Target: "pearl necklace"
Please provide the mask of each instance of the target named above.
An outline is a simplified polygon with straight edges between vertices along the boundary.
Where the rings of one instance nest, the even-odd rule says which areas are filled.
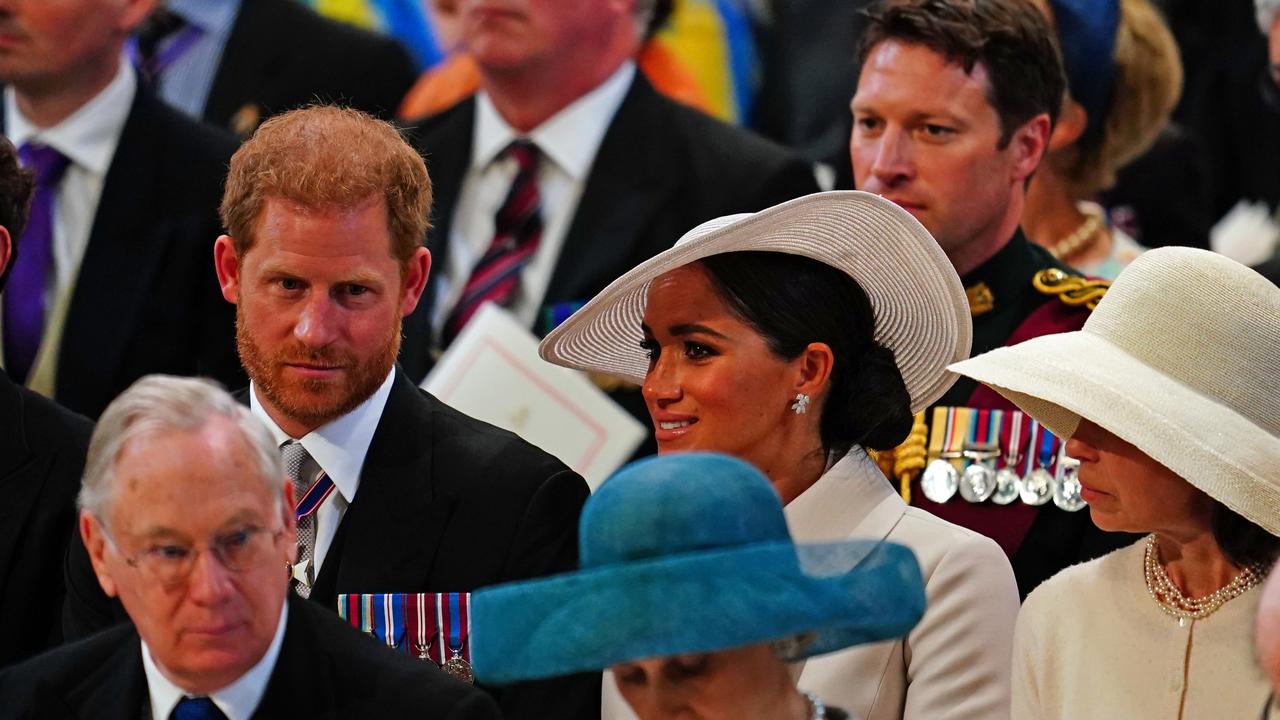
[[[801,693],[805,698],[809,706],[810,712],[809,720],[825,720],[826,716],[825,706],[818,696],[811,692],[802,690]]]
[[[1049,253],[1056,259],[1061,259],[1070,257],[1092,244],[1104,222],[1104,215],[1102,211],[1090,208],[1083,210],[1087,217],[1072,233],[1047,248]]]
[[[1144,555],[1144,576],[1149,594],[1166,614],[1178,619],[1180,627],[1184,626],[1187,620],[1203,619],[1217,610],[1227,602],[1241,595],[1260,583],[1265,579],[1268,570],[1262,565],[1248,565],[1226,585],[1209,595],[1201,598],[1189,598],[1171,581],[1159,559],[1159,552],[1156,535],[1152,534],[1147,537]]]

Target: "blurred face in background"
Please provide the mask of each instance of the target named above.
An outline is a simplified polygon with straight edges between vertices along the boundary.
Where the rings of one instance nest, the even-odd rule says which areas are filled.
[[[807,702],[799,695],[783,661],[779,659],[768,643],[721,651],[635,661],[613,666],[612,671],[619,691],[641,720],[774,720],[807,716]]]
[[[69,84],[96,83],[104,76],[109,80],[118,67],[116,61],[127,36],[149,13],[156,0],[0,0],[0,79],[24,93],[37,94],[57,92]]]

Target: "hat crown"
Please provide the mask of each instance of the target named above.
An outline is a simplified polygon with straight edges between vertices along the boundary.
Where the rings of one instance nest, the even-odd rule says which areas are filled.
[[[683,453],[647,459],[631,464],[606,481],[587,502],[580,523],[580,561],[583,569],[682,554],[775,542],[791,542],[779,497],[765,476],[747,462],[716,453]]]
[[[1111,343],[1153,369],[1180,382],[1209,399],[1235,411],[1275,436],[1280,438],[1280,394],[1273,390],[1280,364],[1280,290],[1256,272],[1213,252],[1190,248],[1169,247],[1150,250],[1137,258],[1122,272],[1082,329]]]

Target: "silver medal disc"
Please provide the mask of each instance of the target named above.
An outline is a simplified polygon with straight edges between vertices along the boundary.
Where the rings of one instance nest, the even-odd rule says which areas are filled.
[[[951,462],[940,459],[935,459],[929,463],[922,476],[921,485],[924,495],[930,500],[937,503],[945,503],[955,495],[959,486],[959,473]]]
[[[995,489],[991,497],[992,502],[999,505],[1007,505],[1019,499],[1019,490],[1020,478],[1016,472],[1008,466],[997,471],[995,475]]]
[[[1056,506],[1066,511],[1076,512],[1088,505],[1081,497],[1081,485],[1078,478],[1078,472],[1079,462],[1064,455],[1059,458],[1054,487],[1053,500]]]
[[[448,674],[469,684],[474,684],[474,676],[471,664],[459,655],[455,655],[445,663],[442,669]]]
[[[982,463],[973,463],[966,467],[959,483],[959,492],[964,499],[971,503],[982,503],[992,496],[996,488],[995,472],[988,466]]]
[[[1048,471],[1041,467],[1035,469],[1020,482],[1019,494],[1024,504],[1036,506],[1045,505],[1053,496],[1054,478]]]

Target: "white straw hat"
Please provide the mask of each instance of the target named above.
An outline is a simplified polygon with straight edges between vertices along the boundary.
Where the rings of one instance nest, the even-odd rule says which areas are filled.
[[[1072,437],[1082,416],[1121,438],[1223,504],[1274,535],[1280,535],[1280,290],[1255,272],[1221,255],[1191,248],[1169,247],[1145,252],[1122,272],[1080,331],[1044,336],[992,351],[950,366],[952,370],[991,386],[1062,438]]]
[[[844,271],[860,285],[869,298],[875,318],[875,340],[892,350],[911,400],[912,413],[921,411],[944,393],[956,379],[946,364],[968,357],[971,343],[972,323],[965,293],[953,266],[927,230],[909,213],[877,195],[852,190],[810,194],[755,213],[732,215],[710,220],[689,231],[670,249],[646,261],[617,279],[547,336],[540,345],[540,356],[555,364],[617,376],[641,385],[648,369],[641,328],[649,283],[660,275],[709,256],[740,251],[770,251],[805,256]],[[840,312],[839,308],[814,308],[814,312]]]

